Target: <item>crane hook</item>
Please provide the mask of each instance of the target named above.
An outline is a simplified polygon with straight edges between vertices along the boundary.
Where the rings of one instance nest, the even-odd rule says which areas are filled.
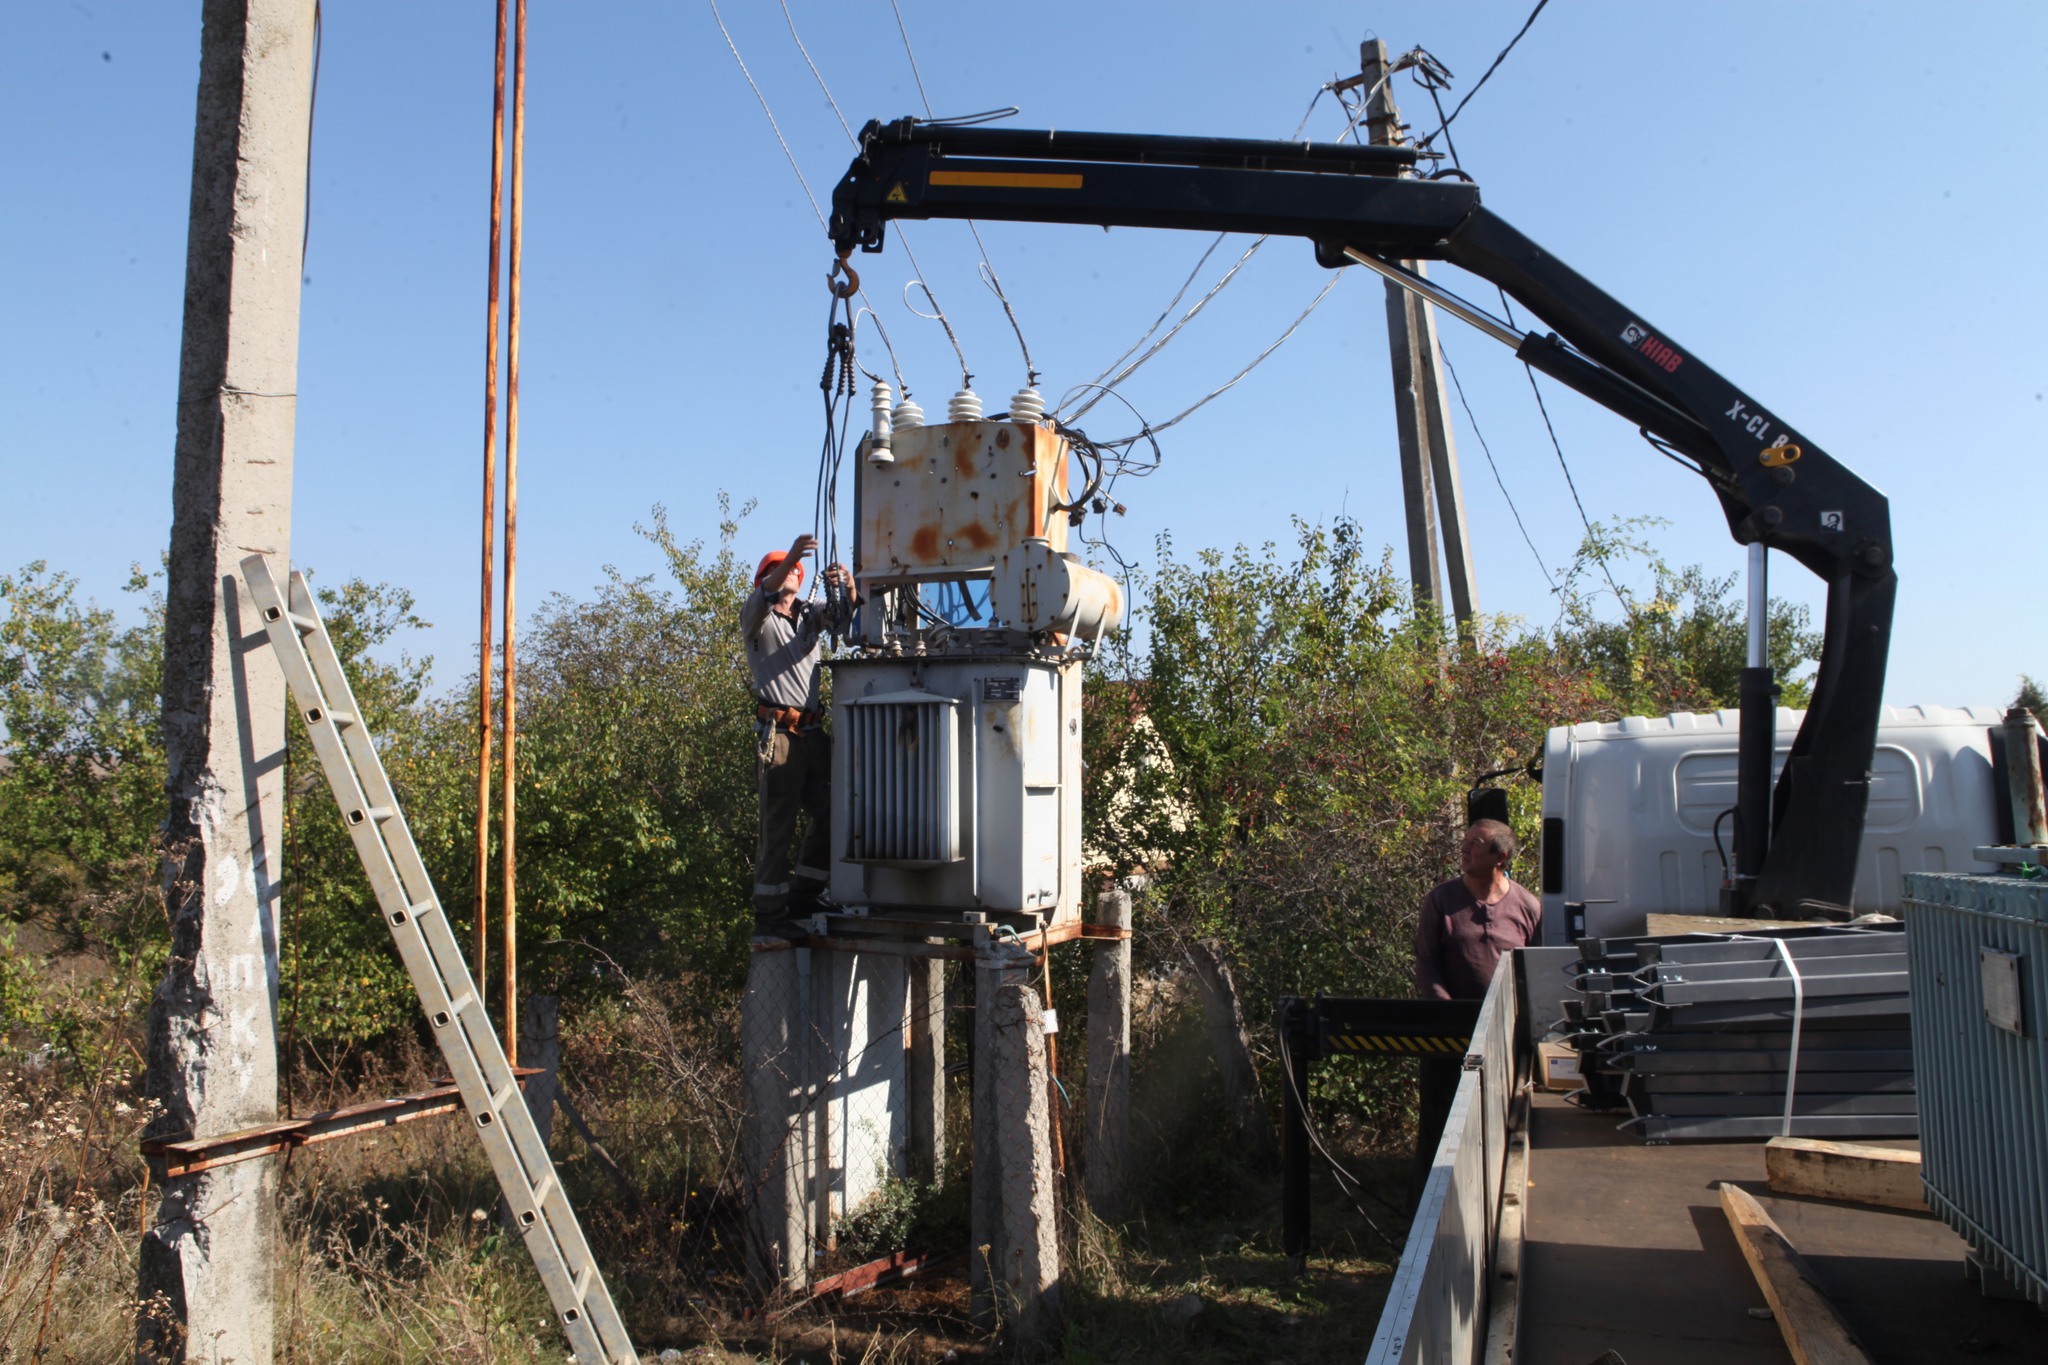
[[[827,275],[828,290],[835,299],[846,300],[851,298],[860,290],[860,281],[858,275],[849,264],[847,255],[840,255]],[[843,274],[845,278],[843,282],[838,278]]]

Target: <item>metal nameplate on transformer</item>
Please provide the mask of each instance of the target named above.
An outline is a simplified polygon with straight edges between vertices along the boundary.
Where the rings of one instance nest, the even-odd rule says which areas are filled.
[[[2020,986],[2021,955],[1983,946],[1980,950],[1980,978],[1984,1015],[1993,1026],[2023,1037],[2025,1033]]]
[[[1001,676],[985,677],[982,681],[983,697],[984,701],[1020,701],[1023,680],[1020,675]]]

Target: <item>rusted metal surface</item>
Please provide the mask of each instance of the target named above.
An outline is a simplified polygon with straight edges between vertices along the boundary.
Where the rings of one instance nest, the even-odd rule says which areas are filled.
[[[516,789],[515,785],[516,723],[515,606],[523,185],[524,98],[526,73],[526,0],[516,0],[516,49],[514,63],[511,168],[511,217],[508,260],[505,547],[503,619],[503,788],[502,881],[504,1038],[508,1061],[516,1065],[518,1022],[516,912]]]
[[[894,463],[885,466],[861,465],[861,522],[855,571],[865,584],[884,586],[909,580],[984,575],[998,556],[1036,535],[1047,538],[1056,552],[1066,550],[1069,528],[1066,518],[1050,509],[1067,498],[1068,465],[1066,441],[1048,428],[1011,422],[964,422],[905,428],[893,434]]]
[[[457,1112],[464,1107],[452,1079],[431,1088],[398,1097],[319,1112],[305,1118],[258,1126],[207,1139],[176,1137],[144,1140],[140,1148],[156,1178],[174,1178],[283,1152],[291,1148],[316,1144],[426,1118]],[[539,1069],[514,1067],[514,1074],[522,1086]]]
[[[943,1253],[915,1252],[897,1252],[816,1282],[811,1286],[811,1298],[817,1298],[832,1294],[850,1297],[888,1283],[908,1278],[964,1256],[964,1252],[954,1251]]]
[[[496,426],[498,405],[501,242],[504,152],[505,80],[508,0],[497,0],[489,222],[481,572],[480,653],[473,958],[472,971],[480,991],[487,982],[489,853],[491,766],[494,757],[492,664],[495,601],[496,461]]]

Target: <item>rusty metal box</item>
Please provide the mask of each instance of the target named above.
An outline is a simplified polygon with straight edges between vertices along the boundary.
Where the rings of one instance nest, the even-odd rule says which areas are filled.
[[[904,428],[893,433],[893,463],[877,465],[861,459],[857,487],[858,534],[854,570],[866,590],[916,581],[986,576],[1001,554],[1021,548],[1028,537],[1044,537],[1055,553],[1066,550],[1070,523],[1055,507],[1067,500],[1067,444],[1056,432],[1038,425],[1005,421],[970,421]]]

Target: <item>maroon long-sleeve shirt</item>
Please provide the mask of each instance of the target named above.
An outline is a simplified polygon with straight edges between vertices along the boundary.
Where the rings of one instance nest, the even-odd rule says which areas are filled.
[[[1477,1000],[1484,996],[1503,952],[1536,941],[1540,930],[1541,906],[1537,896],[1510,880],[1504,895],[1492,905],[1482,905],[1462,877],[1454,877],[1433,888],[1423,900],[1415,938],[1415,991],[1420,998]]]

